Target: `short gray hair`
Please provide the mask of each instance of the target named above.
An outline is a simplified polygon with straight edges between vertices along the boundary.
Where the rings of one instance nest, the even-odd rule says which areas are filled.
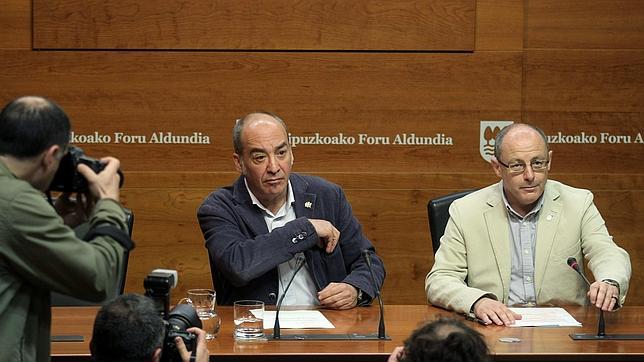
[[[540,135],[544,142],[547,153],[549,149],[547,138],[544,132],[539,128],[535,126],[529,124],[523,123],[514,123],[508,126],[507,126],[500,131],[495,138],[494,155],[497,160],[500,160],[501,150],[502,145],[504,138],[508,133],[516,128],[527,127],[535,131]]]
[[[233,142],[234,150],[236,154],[241,155],[243,151],[243,144],[241,138],[243,129],[247,121],[250,117],[254,115],[261,114],[269,116],[275,120],[282,125],[287,135],[288,135],[288,129],[284,121],[280,117],[273,113],[264,111],[259,111],[250,113],[239,119],[237,119],[233,128]]]

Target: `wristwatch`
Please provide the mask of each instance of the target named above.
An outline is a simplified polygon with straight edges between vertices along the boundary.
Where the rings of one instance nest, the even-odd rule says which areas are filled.
[[[363,293],[361,289],[360,288],[356,288],[357,292],[358,292],[357,297],[357,304],[355,305],[360,305],[363,300]]]
[[[603,279],[602,282],[603,282],[616,287],[618,290],[618,294],[620,290],[620,286],[618,282],[614,280],[610,279]]]

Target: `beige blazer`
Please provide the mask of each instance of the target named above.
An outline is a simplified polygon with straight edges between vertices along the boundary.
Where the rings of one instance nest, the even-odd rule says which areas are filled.
[[[614,243],[606,228],[603,220],[593,202],[593,196],[590,191],[571,187],[548,179],[544,194],[544,203],[538,218],[534,273],[536,298],[539,305],[583,305],[587,303],[587,286],[578,274],[567,265],[567,257],[575,257],[583,269],[582,261],[584,257],[588,260],[588,265],[597,280],[612,279],[620,283],[620,304],[624,303],[631,272],[629,254]],[[440,247],[435,256],[435,262],[425,281],[425,289],[428,301],[434,305],[461,312],[469,312],[474,302],[486,294],[507,304],[509,291],[511,268],[511,243],[510,228],[507,213],[502,197],[502,184],[499,182],[453,202],[449,210],[450,216]]]

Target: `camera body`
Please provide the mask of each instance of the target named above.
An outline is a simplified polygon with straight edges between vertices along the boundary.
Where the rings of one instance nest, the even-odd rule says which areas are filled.
[[[153,300],[159,313],[164,319],[166,327],[162,350],[161,361],[169,361],[167,362],[181,361],[181,359],[174,341],[175,337],[181,337],[188,350],[193,351],[196,347],[197,337],[195,334],[185,331],[189,328],[194,327],[202,328],[202,324],[195,309],[190,304],[179,304],[169,311],[170,290],[176,285],[176,272],[172,273],[171,271],[157,269],[151,272],[144,280],[145,295]]]
[[[100,172],[106,167],[101,162],[84,154],[83,150],[79,147],[70,145],[67,153],[62,158],[58,169],[49,187],[49,191],[54,191],[82,193],[88,191],[88,183],[84,176],[77,171],[78,164],[85,164],[96,173]],[[119,187],[122,187],[124,179],[120,168],[118,171],[120,178]]]

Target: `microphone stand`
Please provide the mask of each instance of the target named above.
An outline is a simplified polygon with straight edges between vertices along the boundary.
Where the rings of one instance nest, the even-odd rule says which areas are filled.
[[[596,335],[585,333],[572,333],[568,335],[574,340],[644,340],[644,334],[615,334],[607,335],[605,332],[605,323],[603,310],[599,307],[599,313],[598,330]],[[578,273],[589,287],[591,284],[584,274],[580,271],[577,261],[574,257],[568,257],[567,264]]]
[[[305,262],[304,257],[299,257],[297,261],[298,263],[297,267],[295,271],[289,281],[281,296],[277,306],[273,331],[273,339],[280,339],[281,337],[280,333],[279,316],[279,312],[281,308],[282,303],[287,291],[292,283],[295,277],[300,270],[304,266]]]
[[[363,256],[367,263],[373,284],[376,286],[376,290],[375,294],[378,299],[379,303],[380,318],[379,322],[378,337],[380,339],[387,339],[385,330],[384,317],[384,308],[382,298],[381,299],[379,288],[377,288],[377,285],[370,259],[370,255],[368,250],[363,250]]]

